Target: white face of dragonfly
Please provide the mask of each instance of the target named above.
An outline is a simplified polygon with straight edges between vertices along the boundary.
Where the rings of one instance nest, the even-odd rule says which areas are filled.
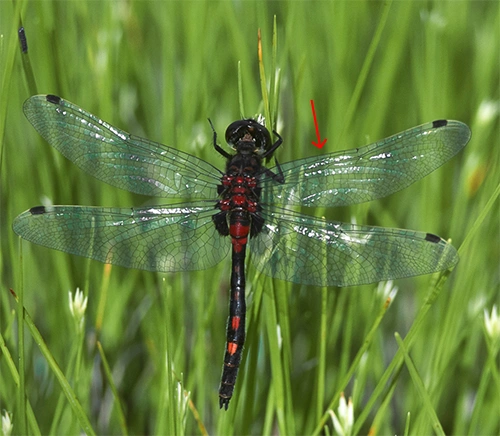
[[[252,119],[237,120],[228,126],[225,136],[227,143],[236,151],[243,154],[248,154],[255,153],[260,155],[264,153],[268,147],[273,144],[268,130],[263,125]]]

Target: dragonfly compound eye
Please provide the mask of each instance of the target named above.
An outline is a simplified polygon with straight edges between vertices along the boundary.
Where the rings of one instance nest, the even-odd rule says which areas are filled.
[[[225,134],[226,140],[229,145],[234,146],[240,141],[244,140],[246,141],[251,140],[255,143],[255,147],[261,149],[266,149],[271,144],[272,144],[269,132],[263,125],[252,119],[245,119],[233,122],[228,127]]]

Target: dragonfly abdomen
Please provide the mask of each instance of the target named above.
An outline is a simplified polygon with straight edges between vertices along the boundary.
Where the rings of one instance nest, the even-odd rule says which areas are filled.
[[[226,347],[223,370],[219,392],[220,402],[220,408],[224,407],[227,410],[229,402],[232,396],[241,359],[245,338],[245,320],[246,314],[245,291],[245,255],[250,226],[250,218],[248,212],[242,210],[238,210],[231,213],[229,230],[232,242],[232,260],[231,283],[231,293],[229,307],[229,314],[226,335]]]
[[[254,236],[262,229],[263,221],[260,215],[259,195],[260,191],[255,175],[260,170],[260,158],[255,155],[241,152],[230,158],[227,168],[227,174],[222,177],[222,183],[219,187],[219,193],[221,197],[216,207],[222,210],[213,216],[213,221],[220,234],[231,236],[232,251],[231,292],[226,337],[227,341],[221,382],[219,391],[220,407],[227,409],[233,393],[241,360],[245,337],[245,318],[246,314],[245,291],[245,256],[249,235]]]
[[[251,220],[250,212],[241,207],[236,208],[238,209],[228,212],[229,218],[229,235],[231,236],[232,250],[231,293],[229,307],[229,314],[226,333],[226,347],[223,370],[219,392],[220,402],[220,408],[224,407],[227,410],[229,402],[232,396],[241,359],[245,338],[245,320],[246,314],[245,291],[245,262],[246,248],[250,232]]]

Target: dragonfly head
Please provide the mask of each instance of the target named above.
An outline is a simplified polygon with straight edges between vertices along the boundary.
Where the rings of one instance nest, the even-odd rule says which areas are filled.
[[[255,152],[261,154],[272,144],[269,132],[263,125],[252,119],[245,119],[233,122],[228,127],[225,135],[227,143],[235,150],[242,153],[251,153]]]

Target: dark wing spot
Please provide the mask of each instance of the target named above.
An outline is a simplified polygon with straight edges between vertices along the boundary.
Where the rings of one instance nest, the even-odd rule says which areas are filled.
[[[40,215],[46,213],[46,211],[45,206],[35,206],[37,207],[33,207],[29,210],[32,215]]]
[[[46,97],[46,100],[51,103],[56,104],[60,104],[61,100],[61,98],[55,95],[48,94]]]
[[[427,233],[425,239],[427,241],[435,243],[439,243],[441,240],[442,239],[438,236],[433,234]]]
[[[438,128],[446,126],[448,123],[448,121],[446,120],[436,120],[431,124],[433,124],[433,128]]]

